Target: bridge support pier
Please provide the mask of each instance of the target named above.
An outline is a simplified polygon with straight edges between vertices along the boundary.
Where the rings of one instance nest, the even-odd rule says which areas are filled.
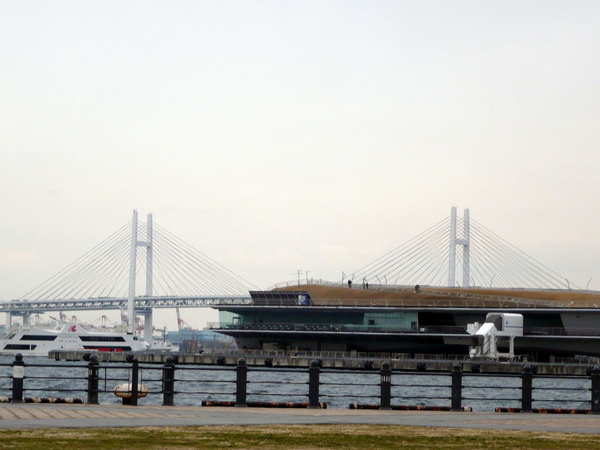
[[[145,341],[151,344],[153,340],[153,313],[151,307],[140,311],[144,317],[144,337]]]
[[[22,318],[22,322],[24,326],[29,326],[30,324],[30,319],[31,313],[28,311],[10,311],[6,313],[6,327],[8,328],[12,325],[13,321],[13,317],[17,316],[21,316]],[[40,312],[43,313],[43,311]]]

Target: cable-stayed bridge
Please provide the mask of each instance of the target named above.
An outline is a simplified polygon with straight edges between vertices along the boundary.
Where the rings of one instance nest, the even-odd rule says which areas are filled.
[[[152,222],[152,215],[148,215],[148,222],[138,222],[137,228],[133,222],[137,216],[134,211],[134,218],[102,242],[55,275],[26,294],[22,298],[31,301],[78,298],[127,298],[130,294],[133,280],[136,286],[145,286],[145,296],[183,296],[192,297],[247,296],[252,284],[238,276],[204,254],[184,242],[157,224]],[[133,269],[135,278],[131,278]]]
[[[144,315],[146,338],[152,329],[152,308],[195,307],[250,303],[249,291],[256,287],[153,222],[152,215],[148,215],[147,222],[138,222],[137,211],[133,212],[132,220],[95,247],[49,279],[26,294],[20,299],[0,304],[0,312],[6,312],[10,315],[22,315],[25,323],[30,315],[47,311],[117,309],[122,311],[122,317],[126,318],[130,331],[134,330],[136,314]],[[144,286],[144,295],[136,295],[137,286]]]
[[[452,207],[451,216],[439,222],[412,239],[352,273],[350,277],[351,281],[382,285],[421,285],[459,287],[553,289],[572,289],[568,280],[521,251],[479,223],[470,218],[469,210],[465,208],[463,218],[457,217],[456,207]]]

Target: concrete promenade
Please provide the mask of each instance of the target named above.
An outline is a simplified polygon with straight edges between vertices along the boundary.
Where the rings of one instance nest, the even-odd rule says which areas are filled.
[[[235,425],[304,424],[376,424],[509,430],[520,430],[600,434],[600,415],[539,414],[416,411],[343,410],[339,409],[309,409],[212,407],[180,406],[139,406],[71,404],[18,404],[6,403],[0,405],[0,429],[67,428],[164,426]]]

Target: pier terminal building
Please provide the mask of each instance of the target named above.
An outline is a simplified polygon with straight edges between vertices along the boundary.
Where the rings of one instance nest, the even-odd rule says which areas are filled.
[[[219,323],[209,323],[209,329],[234,337],[239,348],[269,350],[300,351],[386,352],[393,353],[467,355],[473,338],[467,332],[467,324],[483,323],[490,312],[516,313],[523,315],[523,336],[517,336],[514,343],[516,354],[542,362],[550,360],[553,356],[574,357],[579,355],[600,356],[600,293],[588,291],[508,289],[451,288],[418,286],[398,287],[371,286],[367,289],[317,285],[303,285],[280,290],[250,292],[252,301],[245,305],[219,305]]]

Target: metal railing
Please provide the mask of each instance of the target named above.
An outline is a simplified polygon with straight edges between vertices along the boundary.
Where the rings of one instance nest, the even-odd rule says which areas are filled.
[[[297,323],[262,323],[254,322],[230,323],[208,322],[206,328],[214,330],[266,331],[317,332],[359,332],[363,333],[440,334],[467,335],[467,330],[465,326],[441,326],[423,325],[409,327],[395,326],[385,326],[354,324]],[[574,327],[567,330],[563,327],[523,327],[523,335],[528,336],[600,336],[600,329],[591,327]]]
[[[21,354],[11,363],[0,364],[0,391],[6,391],[11,395],[4,400],[16,403],[35,400],[24,395],[34,392],[72,394],[80,391],[88,404],[98,404],[101,396],[119,392],[122,402],[135,406],[141,398],[148,396],[163,405],[173,405],[176,399],[189,404],[192,397],[198,399],[190,404],[198,405],[259,406],[298,406],[310,408],[323,408],[330,402],[339,407],[345,401],[351,408],[390,409],[430,409],[454,411],[470,410],[463,406],[463,402],[512,404],[507,408],[496,407],[496,411],[545,412],[557,412],[562,411],[600,414],[600,366],[591,367],[587,376],[559,376],[537,375],[535,365],[526,365],[520,374],[497,374],[479,373],[476,366],[471,366],[471,372],[463,372],[461,364],[455,363],[451,372],[428,372],[424,363],[416,372],[392,371],[389,361],[382,362],[379,371],[365,364],[366,370],[351,371],[321,368],[319,360],[313,360],[308,369],[260,367],[247,367],[245,359],[240,358],[235,366],[215,366],[177,365],[171,356],[163,365],[142,365],[131,356],[126,364],[100,364],[95,354],[87,364],[60,364],[40,363],[26,364]],[[544,404],[561,405],[557,408],[532,408]],[[118,390],[111,387],[114,383],[120,383]],[[370,399],[372,403],[360,403],[365,399]],[[586,406],[577,409],[573,405]]]
[[[260,323],[256,322],[252,323],[245,322],[239,323],[230,323],[208,322],[207,328],[213,330],[231,330],[278,331],[292,331],[296,332],[300,331],[319,332],[352,332],[385,333],[418,333],[441,334],[466,334],[466,327],[462,326],[414,326],[410,327],[394,326],[385,326],[354,324],[336,324],[314,323]]]

